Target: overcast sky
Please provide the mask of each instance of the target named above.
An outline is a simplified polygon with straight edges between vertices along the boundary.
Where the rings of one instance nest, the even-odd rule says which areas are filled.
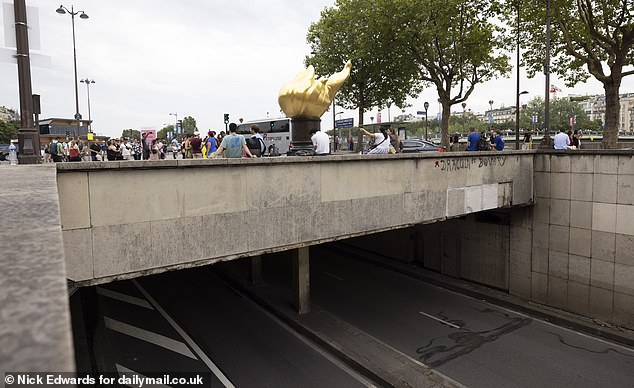
[[[224,129],[223,113],[229,113],[233,122],[241,118],[251,120],[281,116],[276,97],[281,86],[303,69],[303,60],[310,50],[306,42],[306,32],[311,22],[317,21],[324,7],[333,5],[335,0],[279,0],[257,1],[215,0],[184,0],[168,2],[163,0],[103,1],[78,0],[63,5],[87,12],[89,19],[75,18],[78,77],[94,79],[96,83],[91,86],[91,111],[94,132],[119,137],[123,128],[160,128],[176,119],[168,113],[178,113],[178,117],[193,116],[200,130]],[[51,67],[32,66],[33,93],[41,94],[42,118],[55,117],[73,118],[75,111],[71,19],[69,15],[59,15],[55,11],[59,4],[48,0],[27,0],[27,5],[38,9],[41,48],[31,52],[50,57]],[[494,100],[494,107],[514,105],[515,78],[497,80],[477,87],[467,103],[467,108],[480,113],[488,109],[488,100]],[[17,65],[0,61],[0,105],[19,109]],[[409,114],[423,109],[423,101],[430,101],[429,117],[434,118],[438,109],[436,90],[428,89],[405,110]],[[563,89],[561,95],[602,93],[601,84],[592,82],[569,89],[554,77],[552,83]],[[523,101],[544,94],[544,76],[539,74],[533,81],[522,77],[522,89],[530,93]],[[79,83],[80,113],[88,119],[86,85]],[[634,92],[634,77],[627,77],[620,92]],[[322,117],[322,129],[332,129],[332,111]],[[341,117],[353,117],[357,125],[357,113],[348,111]],[[5,47],[4,28],[1,28],[0,46]],[[391,117],[401,113],[400,108],[392,107]],[[366,114],[366,121],[377,113],[376,109]],[[382,110],[383,121],[387,121],[388,111]]]

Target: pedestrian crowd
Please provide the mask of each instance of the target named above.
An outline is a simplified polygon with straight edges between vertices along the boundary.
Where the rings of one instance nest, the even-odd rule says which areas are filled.
[[[246,144],[244,137],[235,133],[237,126],[233,124],[229,127],[232,131],[229,136],[223,131],[219,132],[209,131],[203,139],[197,130],[192,134],[185,134],[180,140],[175,138],[168,142],[159,138],[151,140],[147,138],[149,133],[143,132],[140,139],[136,138],[131,139],[127,137],[113,138],[106,141],[96,140],[92,141],[72,139],[53,138],[51,142],[45,145],[43,152],[44,162],[107,161],[132,160],[165,160],[171,152],[172,159],[188,159],[211,158],[223,155],[227,157],[257,156],[244,146],[241,153],[235,151],[236,138],[239,144]],[[254,137],[259,137],[262,147],[258,152],[258,156],[264,153],[264,144],[257,128]]]

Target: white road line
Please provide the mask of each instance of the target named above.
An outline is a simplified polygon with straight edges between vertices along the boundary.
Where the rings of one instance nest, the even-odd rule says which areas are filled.
[[[422,312],[418,312],[421,314],[437,321],[452,327],[458,329],[460,329],[460,326],[458,326],[449,322],[443,320],[429,314]]]
[[[128,295],[100,287],[96,287],[97,293],[103,296],[132,304],[150,309],[154,309],[146,300]]]
[[[132,282],[150,303],[168,322],[187,343],[207,366],[222,383],[226,388],[236,388],[231,382],[213,362],[193,340],[167,313],[149,293],[133,278]]]
[[[184,343],[131,325],[118,321],[108,317],[104,317],[105,324],[106,328],[122,333],[167,349],[191,358],[197,361],[196,357]]]
[[[141,379],[145,379],[147,377],[137,372],[131,370],[119,364],[115,364],[116,366],[117,371],[120,377],[127,375],[131,377],[135,375],[139,376]],[[153,384],[150,386],[155,387],[163,387],[170,388],[172,387],[168,385],[158,384]],[[136,385],[133,385],[127,384],[125,385],[136,388],[140,388]]]
[[[329,276],[338,280],[343,281],[344,279],[330,273],[325,271],[323,271],[321,272]]]

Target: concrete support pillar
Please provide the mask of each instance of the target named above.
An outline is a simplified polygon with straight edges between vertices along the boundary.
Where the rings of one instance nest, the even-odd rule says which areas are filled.
[[[293,250],[292,256],[293,270],[293,305],[299,314],[309,313],[310,309],[310,278],[309,255],[309,247],[304,247]]]
[[[262,282],[262,255],[259,255],[251,257],[251,264],[249,274],[249,279],[252,285],[256,285]]]

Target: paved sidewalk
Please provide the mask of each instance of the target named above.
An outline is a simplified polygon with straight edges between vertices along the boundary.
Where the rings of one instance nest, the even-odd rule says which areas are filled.
[[[293,328],[336,355],[360,373],[383,386],[432,388],[443,387],[464,387],[461,384],[416,360],[404,354],[322,309],[313,303],[311,307],[311,312],[300,316],[290,307],[290,290],[279,286],[270,285],[256,286],[245,283],[246,276],[233,272],[225,272],[220,276],[246,293],[261,306]]]

